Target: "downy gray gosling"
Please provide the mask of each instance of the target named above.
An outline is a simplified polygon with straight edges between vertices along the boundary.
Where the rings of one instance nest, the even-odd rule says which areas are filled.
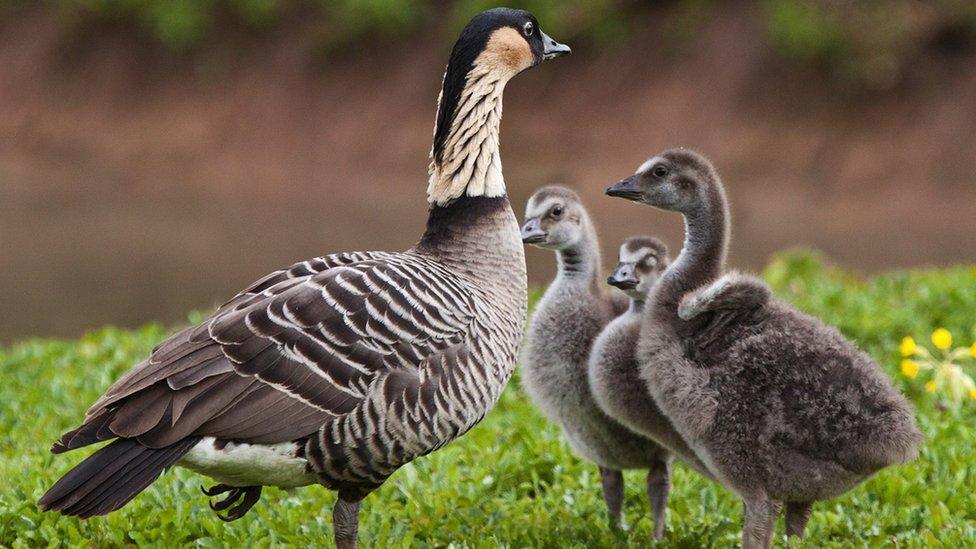
[[[636,355],[636,348],[647,296],[669,263],[667,247],[659,239],[645,236],[631,237],[620,246],[618,257],[619,263],[607,280],[608,284],[621,290],[629,299],[629,308],[606,326],[593,343],[588,363],[588,373],[591,393],[598,406],[608,416],[629,429],[658,443],[699,473],[711,479],[711,474],[656,404],[640,376]],[[664,470],[653,482],[659,484],[669,484],[670,470]],[[649,487],[653,480],[648,479]]]
[[[729,234],[728,207],[722,182],[710,162],[694,152],[676,148],[649,159],[633,175],[609,187],[606,194],[683,214],[686,228],[685,244],[677,260],[667,269],[649,296],[637,350],[641,374],[657,404],[718,480],[744,501],[743,547],[771,547],[778,510],[784,502],[789,512],[786,523],[787,534],[802,534],[814,502],[842,495],[884,467],[913,460],[922,437],[916,427],[912,408],[873,359],[845,339],[836,329],[773,298],[767,285],[754,277],[724,272]]]
[[[593,341],[608,323],[628,308],[627,298],[617,292],[611,293],[603,283],[598,239],[592,222],[578,195],[570,189],[550,185],[539,190],[528,200],[522,232],[523,242],[556,251],[558,265],[557,274],[532,314],[522,365],[522,382],[532,401],[550,420],[559,425],[572,448],[581,456],[599,467],[611,527],[623,528],[624,469],[648,469],[648,493],[655,520],[655,538],[664,534],[663,516],[669,485],[666,480],[672,455],[656,443],[627,429],[604,414],[593,399],[588,382],[588,359]]]

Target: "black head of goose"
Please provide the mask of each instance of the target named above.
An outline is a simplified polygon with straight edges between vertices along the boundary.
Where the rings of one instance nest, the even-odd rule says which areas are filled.
[[[462,32],[447,67],[437,115],[428,192],[430,208],[427,230],[415,247],[404,252],[354,252],[317,257],[264,277],[219,308],[208,320],[172,336],[120,379],[90,407],[81,426],[63,435],[51,449],[55,454],[114,439],[69,472],[40,499],[40,508],[83,518],[106,514],[123,506],[173,464],[185,466],[218,480],[207,495],[228,494],[213,506],[229,520],[239,518],[258,500],[262,485],[293,487],[319,483],[339,492],[333,515],[337,546],[356,546],[359,503],[401,466],[452,441],[476,424],[493,405],[514,369],[526,314],[526,274],[518,223],[507,200],[498,152],[498,130],[504,84],[519,72],[570,51],[544,34],[531,13],[498,7],[475,16]]]

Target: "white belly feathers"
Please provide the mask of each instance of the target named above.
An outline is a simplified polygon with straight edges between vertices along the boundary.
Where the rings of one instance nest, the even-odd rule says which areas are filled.
[[[315,473],[309,473],[306,469],[307,460],[296,456],[298,446],[292,442],[268,445],[238,443],[221,441],[222,447],[215,447],[215,438],[205,437],[184,456],[177,464],[210,477],[222,483],[237,487],[265,485],[286,488],[293,488],[318,483]]]

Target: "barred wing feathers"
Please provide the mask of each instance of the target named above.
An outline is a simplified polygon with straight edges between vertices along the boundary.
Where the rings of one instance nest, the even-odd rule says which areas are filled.
[[[64,435],[51,450],[61,452],[114,437],[135,438],[143,445],[159,449],[190,436],[208,436],[260,443],[284,442],[325,430],[333,431],[318,437],[322,460],[345,438],[381,432],[401,435],[401,442],[385,440],[379,458],[394,467],[399,460],[435,450],[433,432],[445,427],[435,416],[438,409],[451,413],[468,398],[459,384],[472,381],[464,371],[447,376],[447,371],[470,359],[471,332],[477,328],[476,306],[469,291],[457,277],[432,260],[408,252],[343,254],[318,258],[269,275],[218,309],[207,323],[181,331],[157,347],[149,358],[128,372],[91,407],[82,426]],[[450,424],[456,435],[458,421]]]

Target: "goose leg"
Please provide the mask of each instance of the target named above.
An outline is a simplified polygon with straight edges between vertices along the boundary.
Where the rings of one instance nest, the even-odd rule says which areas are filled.
[[[362,499],[344,499],[341,494],[337,500],[333,510],[334,537],[337,549],[355,549],[357,546],[358,534],[358,515],[361,507]]]
[[[671,464],[665,460],[659,460],[652,465],[647,476],[647,494],[653,517],[654,525],[653,535],[655,539],[661,539],[665,533],[667,502],[671,486]]]
[[[600,472],[604,497],[608,512],[610,527],[613,529],[626,529],[622,516],[622,505],[624,497],[624,479],[621,471],[600,467]]]
[[[812,509],[812,503],[808,502],[786,502],[785,518],[786,532],[788,536],[794,536],[802,538],[804,535],[806,526],[810,517]]]
[[[777,505],[766,496],[763,495],[744,500],[744,526],[742,534],[742,549],[765,549],[771,547],[773,532],[777,515],[776,510]]]

